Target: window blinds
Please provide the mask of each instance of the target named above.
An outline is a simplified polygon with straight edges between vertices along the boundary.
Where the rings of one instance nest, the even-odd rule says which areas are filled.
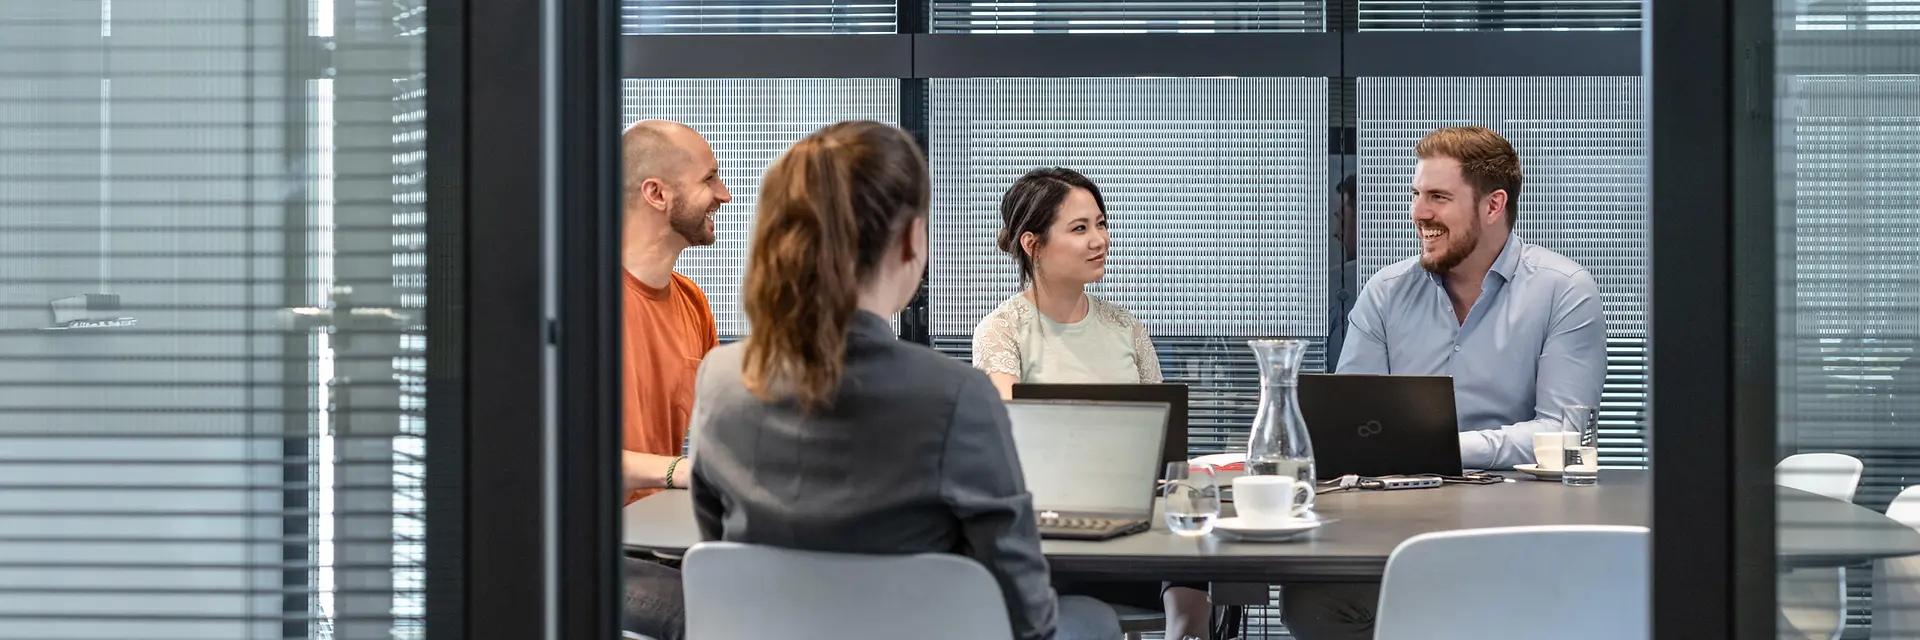
[[[1641,0],[1358,0],[1359,28],[1364,31],[1514,31],[1537,30],[1570,31],[1629,30],[1641,28]]]
[[[739,297],[760,181],[766,167],[794,142],[822,126],[843,120],[868,119],[898,125],[900,117],[900,82],[892,79],[796,79],[700,80],[630,79],[623,81],[623,122],[652,118],[673,120],[689,125],[706,137],[720,163],[721,175],[734,199],[715,214],[716,246],[692,248],[683,253],[675,270],[693,279],[706,292],[723,340],[746,335],[749,327]]]
[[[892,33],[897,31],[896,3],[864,0],[620,0],[622,31],[628,35],[749,34],[837,34]]]
[[[1300,337],[1314,342],[1305,368],[1323,371],[1327,313],[1328,167],[1325,78],[1140,78],[1134,79],[939,79],[931,81],[932,157],[935,176],[934,252],[929,292],[936,348],[969,360],[972,331],[979,320],[1018,290],[1016,266],[995,247],[1001,196],[1016,178],[1034,167],[1058,165],[1080,170],[1100,185],[1109,209],[1113,244],[1108,276],[1091,291],[1127,308],[1151,331],[1166,380],[1190,385],[1190,450],[1197,454],[1243,448],[1258,394],[1258,376],[1246,337]]]
[[[1324,4],[1317,0],[1092,0],[984,1],[932,0],[932,33],[1187,33],[1320,31],[1324,29]]]
[[[1920,474],[1920,439],[1914,415],[1920,412],[1920,372],[1912,362],[1920,341],[1920,274],[1913,267],[1919,254],[1911,240],[1920,227],[1920,127],[1920,74],[1920,46],[1902,33],[1920,29],[1920,6],[1908,1],[1864,1],[1781,4],[1777,28],[1775,129],[1778,225],[1777,335],[1779,444],[1782,454],[1830,452],[1854,456],[1865,466],[1853,501],[1880,511]],[[1871,624],[1873,597],[1871,572],[1847,572],[1846,615],[1852,633]],[[1893,581],[1889,588],[1910,589],[1914,586]]]
[[[1779,270],[1777,331],[1779,444],[1782,454],[1839,452],[1860,459],[1865,466],[1853,501],[1879,511],[1920,476],[1920,345],[1920,247],[1913,240],[1920,232],[1920,134],[1920,76],[1908,74],[1831,73],[1818,75],[1783,75],[1776,78],[1776,159],[1779,238],[1776,252],[1784,262]],[[1778,59],[1781,67],[1850,64],[1845,36],[1813,46],[1782,45]],[[1847,572],[1849,623],[1857,629],[1869,625],[1872,612],[1872,571]],[[1915,585],[1894,581],[1888,587],[1909,590]],[[1856,29],[1870,16],[1856,13]]]
[[[1019,288],[1017,268],[995,245],[1001,196],[1014,180],[1032,168],[1057,165],[1076,169],[1100,185],[1108,206],[1113,241],[1107,277],[1092,290],[1138,316],[1156,336],[1324,336],[1326,331],[1328,203],[1325,78],[1147,78],[1143,79],[936,79],[931,82],[932,153],[935,178],[934,252],[929,293],[935,334],[970,336],[978,321]]]
[[[0,293],[0,638],[419,638],[418,474],[394,460],[419,438],[398,435],[399,416],[418,412],[419,396],[402,402],[390,363],[416,354],[401,350],[407,327],[324,332],[283,324],[282,309],[323,304],[332,285],[352,286],[361,306],[390,306],[420,278],[394,268],[409,259],[419,218],[420,1],[340,4],[327,22],[292,5],[228,0],[150,0],[130,3],[0,2],[0,72],[10,89],[0,96]]]
[[[1413,255],[1418,247],[1408,215],[1408,189],[1416,160],[1411,150],[1420,137],[1439,127],[1476,124],[1497,130],[1516,146],[1526,178],[1515,232],[1528,241],[1566,255],[1588,269],[1599,283],[1608,331],[1609,368],[1602,404],[1602,462],[1617,466],[1645,465],[1648,404],[1647,339],[1648,257],[1646,153],[1639,77],[1537,77],[1533,78],[1360,78],[1357,86],[1360,279],[1365,280],[1381,268]]]

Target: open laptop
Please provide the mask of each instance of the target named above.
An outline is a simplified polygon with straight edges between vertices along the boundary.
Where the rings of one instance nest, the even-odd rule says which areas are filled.
[[[1168,404],[1169,410],[1168,425],[1162,446],[1162,463],[1186,461],[1188,452],[1188,387],[1183,384],[1042,384],[1016,383],[1011,390],[1014,399],[1061,399],[1136,402],[1156,402]]]
[[[1327,480],[1350,474],[1365,477],[1428,474],[1459,476],[1462,472],[1452,378],[1448,376],[1317,374],[1300,374],[1298,380],[1299,406],[1311,439],[1318,479]]]
[[[1068,400],[1015,400],[1007,402],[1015,445],[1043,538],[1101,540],[1144,531],[1150,528],[1157,479],[1161,471],[1161,448],[1170,413],[1167,404]]]

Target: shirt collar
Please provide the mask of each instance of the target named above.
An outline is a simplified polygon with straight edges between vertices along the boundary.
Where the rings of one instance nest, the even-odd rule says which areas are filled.
[[[1516,233],[1510,233],[1500,253],[1490,268],[1489,273],[1499,275],[1504,283],[1511,283],[1520,263],[1523,241]],[[1445,285],[1444,275],[1430,272],[1426,272],[1430,281],[1444,289]],[[1483,280],[1482,289],[1487,290],[1488,284]]]
[[[1508,233],[1508,238],[1496,260],[1491,267],[1490,272],[1499,274],[1506,282],[1511,282],[1518,268],[1523,241],[1516,233]]]

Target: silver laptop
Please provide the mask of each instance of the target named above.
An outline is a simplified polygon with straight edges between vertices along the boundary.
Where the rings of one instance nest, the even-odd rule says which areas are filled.
[[[1099,540],[1145,531],[1150,525],[1170,408],[1164,403],[1069,400],[1014,400],[1007,403],[1016,448],[1043,538]]]

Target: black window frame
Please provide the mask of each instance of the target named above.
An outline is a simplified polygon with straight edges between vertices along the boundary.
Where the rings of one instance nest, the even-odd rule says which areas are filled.
[[[428,368],[426,518],[426,632],[433,637],[514,640],[549,637],[618,638],[621,585],[617,299],[618,146],[611,132],[618,126],[618,7],[615,0],[571,2],[430,0],[427,10]]]

